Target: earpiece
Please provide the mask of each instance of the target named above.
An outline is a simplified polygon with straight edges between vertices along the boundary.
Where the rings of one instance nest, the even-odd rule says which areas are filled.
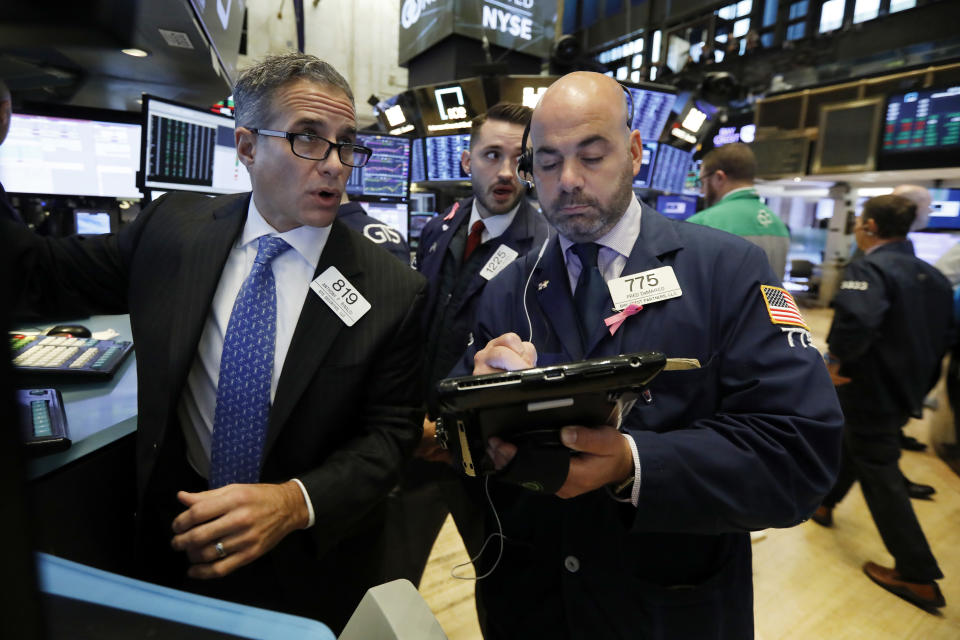
[[[528,122],[524,129],[521,142],[522,153],[518,159],[516,172],[518,180],[529,190],[534,189],[533,176],[533,150],[527,145],[530,132],[530,122]],[[619,85],[624,92],[627,100],[627,117],[626,126],[632,130],[634,115],[634,106],[633,95],[628,88],[621,84]]]

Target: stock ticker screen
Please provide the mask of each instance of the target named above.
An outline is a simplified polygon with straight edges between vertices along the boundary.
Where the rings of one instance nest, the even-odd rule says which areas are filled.
[[[400,198],[408,198],[411,140],[405,137],[369,134],[357,134],[357,144],[371,148],[374,152],[366,166],[352,169],[347,186],[348,195]]]
[[[633,120],[632,129],[639,131],[643,141],[657,142],[674,105],[676,95],[662,91],[629,87],[633,100]]]
[[[428,181],[447,181],[468,180],[469,176],[463,171],[460,160],[463,151],[469,151],[470,134],[454,134],[449,135],[430,137],[425,138],[426,152],[426,177]]]
[[[650,184],[650,188],[671,193],[682,193],[691,163],[692,151],[686,151],[667,144],[660,144],[656,160],[654,164]]]
[[[882,153],[891,153],[937,149],[960,149],[960,85],[951,88],[914,91],[889,97],[887,102],[882,147]]]
[[[412,140],[410,179],[411,182],[422,182],[426,180],[426,164],[424,154],[424,138],[417,138]]]

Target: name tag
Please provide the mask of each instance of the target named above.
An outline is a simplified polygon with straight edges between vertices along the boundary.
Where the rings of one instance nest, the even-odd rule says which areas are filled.
[[[339,271],[332,265],[313,281],[309,284],[311,288],[347,326],[352,326],[371,309],[371,305]]]
[[[485,265],[480,271],[480,275],[487,280],[491,279],[495,276],[513,261],[519,255],[517,251],[505,245],[500,245]]]
[[[620,311],[632,304],[644,306],[653,303],[682,296],[682,292],[672,267],[667,266],[607,281],[615,310]]]

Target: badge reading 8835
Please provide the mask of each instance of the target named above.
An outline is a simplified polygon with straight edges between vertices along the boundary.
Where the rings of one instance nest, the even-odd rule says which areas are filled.
[[[331,309],[347,326],[352,326],[371,309],[371,305],[356,289],[334,266],[331,266],[310,283],[310,287]]]

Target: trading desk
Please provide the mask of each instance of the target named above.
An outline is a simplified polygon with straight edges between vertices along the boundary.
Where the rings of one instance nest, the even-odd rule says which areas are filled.
[[[110,571],[129,574],[133,555],[134,514],[136,498],[135,452],[134,442],[137,419],[137,379],[134,352],[120,367],[112,379],[105,381],[84,381],[64,383],[59,379],[43,382],[35,378],[19,387],[54,387],[62,392],[72,446],[68,450],[32,459],[28,462],[29,498],[34,510],[36,549]],[[86,318],[78,321],[94,332],[109,329],[117,330],[121,339],[132,340],[129,317],[124,314]]]

